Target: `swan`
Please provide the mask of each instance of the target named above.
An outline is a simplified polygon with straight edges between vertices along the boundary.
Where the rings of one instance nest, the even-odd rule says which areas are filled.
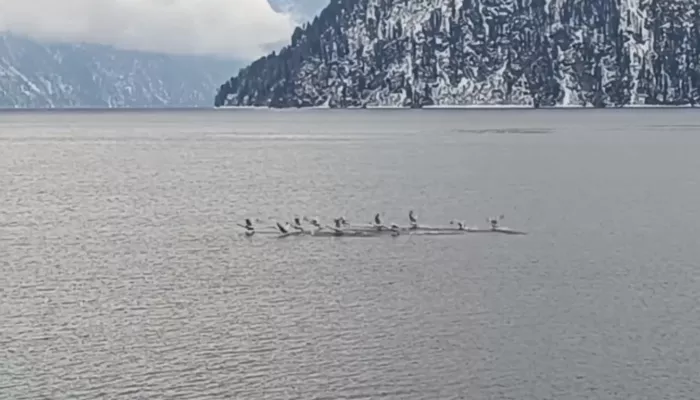
[[[411,227],[411,229],[416,229],[417,227],[417,218],[413,211],[414,210],[410,210],[408,216],[410,221]]]

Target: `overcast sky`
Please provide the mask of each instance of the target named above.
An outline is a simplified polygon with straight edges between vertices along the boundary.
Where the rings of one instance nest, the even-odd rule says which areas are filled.
[[[295,25],[289,16],[274,12],[266,0],[0,0],[0,31],[9,31],[41,39],[50,39],[64,41],[84,41],[115,45],[122,48],[181,53],[210,53],[249,59],[263,55],[276,44],[287,42]]]

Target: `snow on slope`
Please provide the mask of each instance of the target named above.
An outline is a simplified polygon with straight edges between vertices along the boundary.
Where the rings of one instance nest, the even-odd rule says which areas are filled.
[[[218,84],[236,67],[237,63],[202,57],[172,56],[120,50],[105,46],[95,45],[46,44],[9,34],[0,34],[0,107],[11,108],[82,107],[174,107],[211,106],[211,98],[216,92]]]
[[[700,3],[695,0],[333,0],[313,22],[294,32],[290,46],[258,60],[222,85],[215,101],[215,105],[292,107],[328,105],[332,107],[382,106],[443,106],[447,105],[616,106],[635,104],[693,104],[699,100],[700,70]]]

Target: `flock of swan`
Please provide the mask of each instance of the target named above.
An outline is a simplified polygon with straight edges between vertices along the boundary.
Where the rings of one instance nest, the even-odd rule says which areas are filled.
[[[318,218],[295,217],[292,223],[286,222],[282,225],[279,221],[273,226],[268,227],[274,231],[262,231],[258,233],[267,233],[276,234],[280,237],[297,236],[301,235],[318,236],[374,237],[384,235],[398,236],[403,233],[416,234],[453,234],[476,233],[488,233],[486,232],[523,235],[527,233],[499,226],[499,221],[503,220],[504,216],[488,218],[489,228],[467,227],[463,221],[452,220],[449,227],[437,227],[419,226],[416,214],[411,210],[408,215],[409,223],[408,227],[401,227],[396,224],[385,225],[377,212],[372,223],[366,224],[351,224],[342,216],[334,219],[333,225],[321,224]],[[236,224],[245,229],[245,235],[249,237],[255,235],[258,231],[249,217],[244,224]],[[306,228],[301,221],[308,223]],[[256,222],[263,222],[257,218]]]

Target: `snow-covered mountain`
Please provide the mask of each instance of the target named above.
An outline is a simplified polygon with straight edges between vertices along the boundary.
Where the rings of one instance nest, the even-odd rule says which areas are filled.
[[[121,50],[106,46],[87,44],[47,44],[10,34],[0,34],[0,107],[40,108],[47,107],[185,107],[200,106],[211,107],[211,99],[215,94],[221,81],[226,79],[240,63],[199,56],[174,56]]]
[[[492,104],[548,106],[567,105],[617,106],[629,104],[693,104],[700,101],[700,0],[333,0],[313,22],[294,31],[290,45],[252,63],[222,85],[215,99],[215,105],[291,107],[328,105],[332,107],[371,106],[480,105]]]

